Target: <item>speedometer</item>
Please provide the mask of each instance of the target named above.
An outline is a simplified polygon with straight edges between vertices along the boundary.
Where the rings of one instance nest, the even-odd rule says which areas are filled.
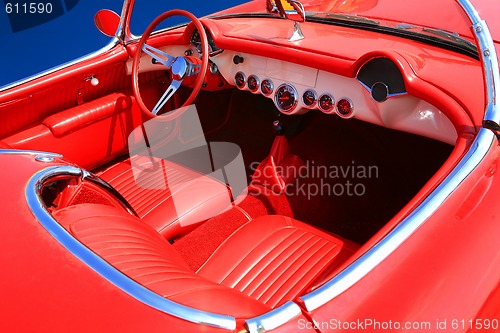
[[[286,113],[292,112],[295,108],[297,104],[298,100],[298,95],[297,91],[294,86],[289,84],[285,83],[280,85],[276,91],[275,98],[275,102],[279,110]]]
[[[195,29],[192,34],[190,38],[190,43],[200,54],[202,53],[201,38],[198,30],[196,29]],[[222,52],[223,50],[216,47],[211,34],[205,29],[206,35],[207,33],[209,55],[212,56],[216,55]]]

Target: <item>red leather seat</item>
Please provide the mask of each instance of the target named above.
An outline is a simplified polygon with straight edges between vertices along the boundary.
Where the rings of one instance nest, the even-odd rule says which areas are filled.
[[[227,287],[215,283],[197,275],[189,269],[182,259],[167,240],[156,231],[133,216],[109,206],[90,204],[83,204],[65,208],[55,213],[54,217],[76,238],[116,268],[137,282],[160,295],[178,303],[201,310],[224,314],[229,314],[241,318],[253,317],[269,311],[270,307]]]
[[[141,156],[135,156],[132,164],[130,159],[117,163],[98,173],[99,176],[115,188],[131,205],[142,220],[151,226],[168,239],[191,231],[198,223],[218,214],[228,208],[231,201],[231,194],[229,188],[219,181],[167,160],[160,160],[152,161],[149,157]]]
[[[218,283],[239,291],[273,308],[295,298],[316,279],[327,271],[331,271],[350,256],[359,246],[354,243],[326,233],[299,221],[284,216],[274,215],[270,215],[257,218],[247,223],[235,232],[220,246],[197,272],[201,276]]]
[[[154,292],[181,304],[202,310],[244,318],[257,316],[295,298],[320,276],[333,270],[357,248],[356,244],[343,240],[288,217],[278,216],[264,216],[250,221],[229,236],[197,272],[190,270],[178,253],[159,233],[136,218],[114,207],[92,204],[82,204],[64,208],[54,213],[54,217],[81,242],[125,274]]]

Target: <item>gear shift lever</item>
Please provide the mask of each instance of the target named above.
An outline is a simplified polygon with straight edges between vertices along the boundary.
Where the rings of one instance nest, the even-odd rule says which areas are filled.
[[[259,184],[272,190],[277,193],[283,193],[288,185],[292,183],[298,178],[299,170],[305,163],[297,156],[291,153],[288,141],[284,135],[285,129],[280,120],[273,121],[273,130],[276,135],[269,154],[258,166],[252,178],[252,183]]]
[[[275,120],[273,123],[273,131],[275,135],[279,136],[284,135],[285,129],[281,122],[279,120]]]

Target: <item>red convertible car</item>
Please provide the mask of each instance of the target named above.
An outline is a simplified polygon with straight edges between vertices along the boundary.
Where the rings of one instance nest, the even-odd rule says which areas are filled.
[[[498,176],[500,128],[499,90],[500,2],[489,0],[424,0],[416,2],[388,0],[253,0],[201,18],[183,9],[160,8],[145,30],[134,24],[142,7],[153,5],[143,1],[126,0],[120,15],[105,9],[95,15],[95,25],[112,39],[107,47],[70,63],[0,88],[1,243],[1,332],[397,332],[500,332],[500,180]]]

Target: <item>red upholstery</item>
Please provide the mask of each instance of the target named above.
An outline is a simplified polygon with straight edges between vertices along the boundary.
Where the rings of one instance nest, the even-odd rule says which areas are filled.
[[[53,214],[55,218],[80,241],[119,270],[142,285],[159,294],[174,301],[197,309],[244,318],[252,317],[266,312],[287,301],[293,300],[319,276],[337,266],[357,249],[357,245],[339,239],[291,218],[280,216],[265,216],[249,221],[227,238],[196,273],[190,270],[179,254],[158,232],[138,219],[115,207],[92,204],[82,204],[65,208]]]
[[[279,135],[275,137],[275,138],[269,155],[259,164],[252,177],[252,183],[266,187],[279,194],[285,192],[287,186],[295,182],[300,175],[300,170],[305,164],[299,157],[291,153],[288,142],[285,136]]]
[[[10,145],[9,145],[6,143],[2,141],[0,141],[0,149],[9,149],[11,148]]]
[[[139,215],[143,221],[147,223],[167,238],[188,232],[194,228],[196,224],[220,213],[229,207],[230,201],[230,193],[226,185],[214,179],[177,164],[164,160],[151,161],[149,157],[135,156],[132,165],[130,159],[116,164],[99,173],[100,177],[110,184],[125,197]],[[157,163],[162,166],[158,168],[153,163]],[[168,168],[168,177],[165,176],[166,170]]]
[[[113,93],[90,102],[85,103],[61,112],[56,113],[44,119],[42,123],[47,126],[56,137],[61,137],[82,127],[87,126],[98,120],[132,108],[132,99],[127,95],[120,93]]]
[[[93,205],[78,205],[65,208],[53,216],[79,240],[100,256],[122,272],[142,285],[162,296],[178,303],[198,309],[223,314],[227,314],[240,318],[252,317],[270,311],[269,307],[234,290],[217,284],[197,275],[187,267],[173,247],[156,231],[136,218],[109,206]]]
[[[350,256],[358,248],[356,244],[333,236],[300,222],[287,217],[274,215],[260,217],[249,222],[232,234],[212,255],[198,271],[198,274],[218,283],[237,290],[274,308],[296,297],[312,282],[327,269],[331,269]]]

